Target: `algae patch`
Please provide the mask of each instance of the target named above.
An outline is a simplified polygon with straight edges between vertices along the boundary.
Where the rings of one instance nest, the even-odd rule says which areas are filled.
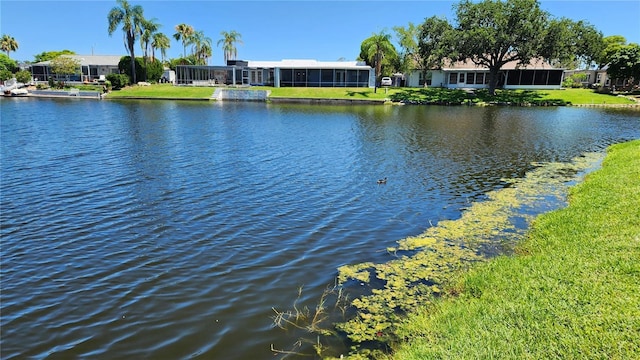
[[[604,154],[590,153],[574,159],[571,163],[540,163],[532,164],[535,168],[520,179],[505,179],[505,188],[488,193],[486,201],[474,203],[456,220],[442,221],[420,235],[408,237],[397,242],[397,246],[386,249],[395,257],[382,264],[366,263],[343,266],[338,269],[338,284],[344,286],[348,280],[356,280],[372,287],[371,293],[353,299],[352,304],[357,314],[345,322],[337,324],[338,329],[344,331],[353,342],[360,343],[373,341],[387,343],[395,341],[395,328],[404,314],[419,305],[427,303],[440,293],[454,273],[466,268],[475,262],[484,261],[489,257],[510,252],[518,240],[523,236],[527,226],[536,215],[561,206],[565,202],[568,185],[578,180],[584,173],[597,167]]]

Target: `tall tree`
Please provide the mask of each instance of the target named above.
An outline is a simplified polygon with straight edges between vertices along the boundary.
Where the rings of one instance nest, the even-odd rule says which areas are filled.
[[[566,18],[551,19],[548,24],[544,41],[540,52],[554,66],[566,68],[579,68],[582,64],[585,68],[589,68],[594,61],[596,61],[603,48],[603,38],[602,33],[597,30],[591,25],[583,21],[579,21],[575,22]]]
[[[183,55],[186,59],[186,48],[194,32],[193,26],[183,23],[182,24],[176,25],[175,28],[176,33],[172,34],[174,38],[179,41],[181,40],[183,45],[183,51],[184,49]]]
[[[153,33],[151,46],[152,54],[152,58],[155,59],[155,49],[159,49],[161,52],[162,62],[164,65],[166,55],[166,51],[170,46],[170,39],[164,34],[159,32],[154,34]]]
[[[5,34],[3,34],[1,39],[0,42],[0,47],[2,51],[6,52],[7,56],[10,56],[10,52],[15,51],[19,48],[19,45],[17,41],[12,36]]]
[[[599,69],[601,69],[608,64],[611,60],[614,54],[618,52],[620,49],[626,45],[626,40],[624,36],[618,35],[614,35],[612,36],[608,36],[603,38],[603,48],[600,54],[596,60]]]
[[[244,44],[241,39],[241,34],[233,30],[230,31],[222,31],[220,34],[222,35],[222,39],[218,40],[217,46],[223,45],[223,51],[224,63],[226,64],[228,60],[232,59],[236,59],[237,53],[236,43]]]
[[[157,32],[161,25],[155,21],[158,20],[154,18],[152,19],[141,19],[140,26],[140,43],[144,58],[148,58],[148,56],[151,51],[151,46],[153,35]]]
[[[144,78],[147,82],[147,62],[149,58],[149,54],[151,51],[151,43],[153,34],[157,32],[160,26],[156,21],[156,19],[146,19],[142,18],[140,22],[140,44],[143,52],[144,74]]]
[[[640,45],[633,43],[623,46],[614,54],[611,57],[607,71],[607,74],[614,79],[630,79],[632,84],[637,85],[640,81]]]
[[[422,61],[419,49],[420,27],[410,22],[407,27],[397,26],[392,28],[394,31],[401,49],[399,54],[400,71],[405,72],[411,69],[422,69]]]
[[[192,53],[195,59],[196,64],[201,65],[206,65],[209,57],[211,57],[212,53],[212,40],[208,37],[206,37],[203,31],[195,31],[190,38],[189,43],[192,44]]]
[[[420,65],[424,71],[436,68],[442,68],[445,60],[452,59],[457,57],[453,44],[453,40],[455,37],[453,26],[445,19],[434,16],[427,18],[420,28],[418,45],[421,63]]]
[[[376,76],[378,79],[382,77],[382,69],[386,59],[386,64],[390,65],[393,60],[397,57],[397,50],[391,42],[391,35],[387,33],[384,30],[377,34],[374,34],[370,37],[364,40],[361,45],[360,59],[364,60],[368,65],[374,67],[376,72]]]
[[[499,70],[506,64],[513,61],[523,64],[540,55],[540,50],[544,42],[545,30],[549,17],[548,13],[542,10],[537,0],[484,0],[480,2],[473,2],[469,0],[463,0],[456,7],[456,15],[458,23],[456,48],[459,53],[458,60],[470,59],[475,64],[489,68],[489,94],[494,95],[498,80]]]
[[[122,25],[122,30],[124,34],[124,43],[132,59],[135,59],[135,43],[139,33],[140,33],[141,23],[144,19],[143,12],[143,8],[139,5],[131,6],[127,0],[115,0],[119,6],[112,8],[108,15],[108,30],[110,37],[118,26]],[[135,61],[131,61],[132,82],[135,84],[136,80]]]

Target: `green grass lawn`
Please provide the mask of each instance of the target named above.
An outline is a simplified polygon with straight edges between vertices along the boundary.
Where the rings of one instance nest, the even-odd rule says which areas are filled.
[[[285,87],[280,88],[270,87],[251,87],[251,89],[266,90],[272,91],[270,97],[275,98],[343,99],[383,101],[389,99],[396,101],[404,100],[421,101],[433,103],[446,103],[457,104],[470,99],[474,102],[496,102],[517,104],[524,103],[533,103],[543,101],[578,104],[634,104],[632,100],[622,97],[596,93],[592,90],[586,89],[579,89],[528,91],[498,90],[496,96],[492,98],[487,96],[486,91],[480,91],[473,95],[460,90],[452,90],[437,88],[424,89],[420,88],[378,88],[376,92],[370,88],[319,88]],[[133,86],[111,92],[107,97],[112,98],[143,97],[150,98],[168,98],[209,99],[216,89],[212,87],[199,87],[173,86],[169,84],[156,84],[149,86]]]
[[[393,94],[399,92],[399,89],[390,88],[385,90],[384,88],[378,88],[375,93],[373,88],[342,88],[338,87],[334,88],[290,87],[283,87],[279,88],[271,87],[252,87],[256,89],[262,89],[271,91],[270,97],[279,98],[301,98],[324,99],[343,99],[366,100],[378,100],[383,101],[388,98]]]
[[[541,94],[543,99],[561,99],[576,105],[581,104],[634,104],[634,101],[624,97],[606,94],[600,94],[590,89],[565,89],[561,90],[553,90],[537,91]]]
[[[403,324],[399,335],[406,340],[393,357],[401,360],[448,359],[637,359],[640,350],[640,196],[640,140],[612,146],[602,168],[588,176],[586,181],[571,189],[570,206],[544,215],[536,220],[527,239],[518,249],[516,257],[503,256],[481,265],[465,275],[449,292],[455,295],[420,309]]]
[[[108,98],[146,97],[151,99],[156,98],[170,98],[193,99],[206,99],[210,98],[215,90],[213,87],[196,87],[174,86],[170,84],[155,84],[150,86],[132,86],[113,91],[108,94]]]

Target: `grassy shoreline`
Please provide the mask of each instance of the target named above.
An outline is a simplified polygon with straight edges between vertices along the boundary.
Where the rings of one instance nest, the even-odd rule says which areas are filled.
[[[508,105],[563,105],[567,104],[578,105],[633,105],[638,103],[626,97],[598,93],[588,89],[575,89],[531,91],[499,90],[495,98],[490,98],[484,92],[480,91],[473,95],[461,90],[452,90],[436,88],[423,89],[417,88],[380,88],[376,90],[368,88],[280,88],[256,86],[249,88],[255,90],[270,90],[272,99],[288,98],[293,99],[330,100],[347,100],[385,103],[390,101],[395,102],[435,104],[477,104],[481,105],[494,103]],[[149,86],[133,86],[112,92],[107,95],[106,99],[178,99],[211,100],[215,88],[207,87],[173,86],[169,84],[156,84]]]
[[[423,359],[544,359],[551,358],[574,359],[631,359],[640,354],[640,297],[638,293],[640,284],[640,139],[612,146],[601,169],[589,175],[586,181],[572,188],[569,207],[542,215],[535,222],[526,240],[518,248],[519,256],[503,256],[481,265],[462,276],[449,292],[455,295],[419,309],[402,324],[400,334],[407,341],[399,346],[393,358],[404,360]]]

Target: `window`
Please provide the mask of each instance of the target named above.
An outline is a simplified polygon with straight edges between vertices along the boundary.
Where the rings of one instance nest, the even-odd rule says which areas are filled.
[[[459,74],[459,78],[458,82],[460,83],[464,83],[465,81],[465,73],[461,73]]]
[[[450,73],[449,76],[449,83],[452,84],[456,84],[458,79],[458,73]]]
[[[468,84],[474,84],[475,80],[475,73],[467,73],[467,77],[466,82]]]

